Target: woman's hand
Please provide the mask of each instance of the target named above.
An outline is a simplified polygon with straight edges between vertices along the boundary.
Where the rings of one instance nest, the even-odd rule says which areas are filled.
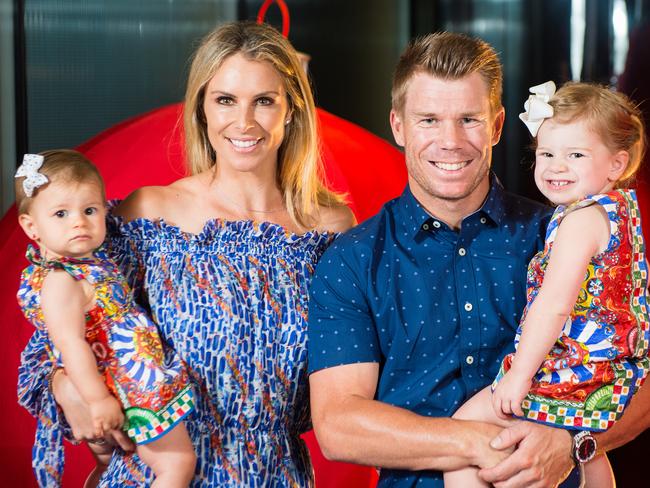
[[[74,438],[79,441],[101,442],[102,440],[121,447],[124,451],[131,452],[136,448],[133,443],[121,429],[110,429],[105,431],[103,439],[97,439],[89,406],[83,400],[72,383],[61,368],[52,376],[52,391],[56,401],[63,411],[66,419],[72,430]]]

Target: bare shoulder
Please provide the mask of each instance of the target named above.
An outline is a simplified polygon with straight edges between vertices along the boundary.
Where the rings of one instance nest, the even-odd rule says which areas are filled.
[[[127,197],[115,208],[114,213],[119,216],[123,217],[126,222],[140,218],[144,218],[154,220],[160,218],[167,218],[171,211],[177,210],[183,208],[184,204],[192,193],[192,186],[191,182],[194,177],[186,177],[166,186],[147,186],[139,188],[133,192]]]
[[[604,251],[608,245],[610,237],[610,223],[606,212],[601,205],[591,205],[586,207],[574,210],[565,217],[558,228],[556,241],[571,243],[571,246],[583,246],[587,249],[591,249],[594,254]]]
[[[320,219],[315,228],[320,231],[337,232],[344,232],[348,230],[357,223],[354,215],[349,207],[345,205],[339,205],[330,207],[322,206],[319,212]]]
[[[81,281],[77,281],[64,270],[54,269],[47,273],[43,281],[41,293],[42,306],[46,308],[53,304],[58,307],[73,302],[83,300],[85,297],[84,289]]]
[[[560,227],[568,228],[569,227],[576,229],[578,231],[585,230],[589,231],[589,227],[594,226],[602,229],[602,225],[606,225],[605,229],[609,227],[609,219],[605,210],[601,205],[594,204],[581,208],[575,210],[571,212],[563,219]]]

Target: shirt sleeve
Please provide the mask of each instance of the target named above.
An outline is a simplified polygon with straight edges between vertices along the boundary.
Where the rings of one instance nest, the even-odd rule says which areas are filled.
[[[361,278],[364,266],[362,261],[354,255],[351,248],[345,248],[335,243],[323,256],[318,265],[310,287],[310,295],[308,329],[308,338],[309,368],[310,372],[340,365],[369,362],[380,362],[381,358],[380,345],[372,313],[368,304],[366,286]]]

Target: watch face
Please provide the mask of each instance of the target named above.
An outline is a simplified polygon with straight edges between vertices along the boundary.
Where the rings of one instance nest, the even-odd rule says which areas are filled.
[[[577,447],[576,451],[577,457],[580,462],[585,462],[590,460],[594,456],[596,449],[596,443],[592,437],[583,437],[580,441]]]

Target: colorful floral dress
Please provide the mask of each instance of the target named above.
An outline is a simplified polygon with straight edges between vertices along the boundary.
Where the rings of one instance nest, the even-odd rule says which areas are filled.
[[[109,216],[109,251],[143,303],[148,303],[162,337],[187,364],[196,397],[196,410],[187,417],[185,422],[198,458],[193,487],[305,487],[313,485],[313,471],[306,446],[299,436],[311,427],[308,401],[306,331],[308,288],[316,262],[336,235],[314,232],[295,236],[277,224],[246,221],[209,221],[200,234],[188,234],[165,222],[140,219],[124,224],[117,218]],[[136,456],[116,452],[99,486],[149,486],[153,474]],[[55,423],[65,422],[50,396],[44,378],[36,379],[21,374],[19,385],[20,400],[38,414]],[[22,362],[22,369],[46,366],[47,359],[38,347],[39,337],[34,337]],[[47,470],[49,459],[43,459],[40,466]]]
[[[587,268],[577,301],[558,339],[533,380],[531,389],[521,405],[526,419],[564,428],[598,431],[607,430],[619,418],[635,392],[642,383],[650,367],[648,348],[650,332],[648,309],[647,265],[638,204],[634,190],[620,190],[588,197],[567,207],[561,206],[557,208],[547,229],[545,248],[532,259],[528,269],[527,305],[521,324],[525,322],[526,313],[541,287],[558,228],[563,218],[572,211],[591,205],[601,205],[610,219],[610,237],[607,249],[593,258]],[[513,355],[507,355],[494,385],[510,367]],[[521,325],[514,340],[517,346],[521,333]]]
[[[64,270],[76,280],[85,280],[92,286],[94,293],[94,305],[85,315],[85,337],[94,354],[98,368],[109,390],[121,403],[125,411],[125,431],[138,444],[148,443],[170,431],[193,407],[193,396],[187,372],[178,357],[169,350],[166,355],[156,328],[142,308],[136,305],[132,298],[128,284],[115,264],[102,249],[94,251],[94,257],[85,259],[65,258],[46,261],[34,247],[29,246],[26,256],[32,264],[23,271],[17,299],[26,317],[46,338],[46,328],[41,307],[41,288],[48,273],[54,270]],[[59,353],[48,338],[46,349],[52,360],[58,367],[64,367]],[[38,429],[47,429],[46,425],[39,423]]]

